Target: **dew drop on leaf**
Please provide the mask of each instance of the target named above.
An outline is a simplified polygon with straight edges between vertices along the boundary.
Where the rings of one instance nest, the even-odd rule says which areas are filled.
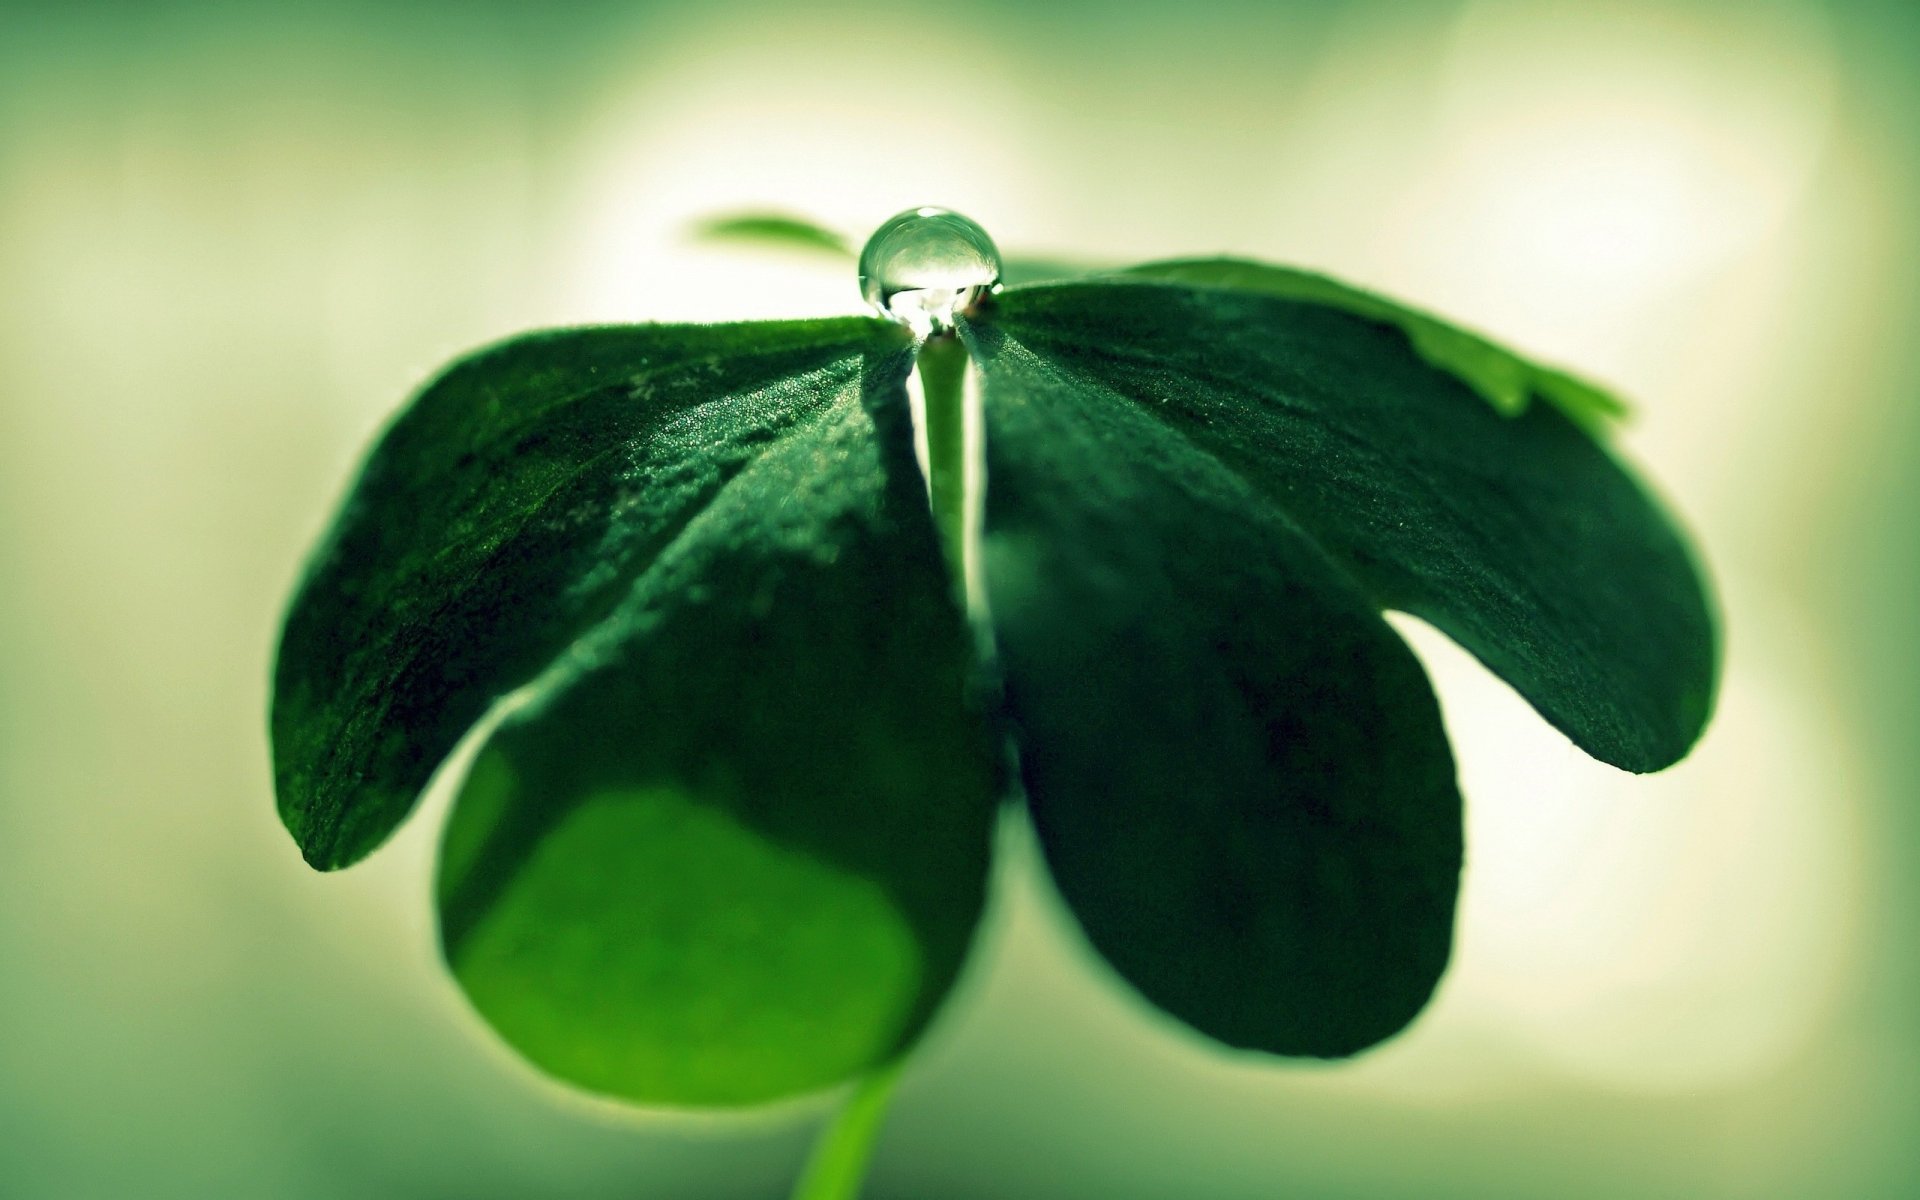
[[[957,316],[998,286],[1002,264],[996,247],[982,226],[957,213],[934,206],[906,210],[882,224],[865,244],[858,267],[863,296],[882,316],[909,326],[920,336],[953,327]]]

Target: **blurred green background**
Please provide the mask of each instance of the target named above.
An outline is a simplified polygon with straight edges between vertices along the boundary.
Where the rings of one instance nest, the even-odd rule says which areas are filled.
[[[309,873],[274,819],[262,712],[280,604],[369,435],[428,371],[471,345],[539,324],[852,312],[852,271],[691,243],[687,223],[711,211],[775,205],[863,232],[910,203],[958,207],[1011,248],[1113,260],[1224,250],[1317,267],[1430,306],[1623,388],[1640,410],[1624,442],[1708,548],[1730,628],[1722,712],[1696,756],[1663,776],[1633,779],[1584,759],[1457,650],[1416,629],[1446,706],[1469,800],[1469,856],[1456,964],[1430,1011],[1403,1037],[1346,1066],[1265,1062],[1213,1048],[1159,1018],[1108,978],[1049,895],[1017,828],[974,969],[906,1081],[871,1177],[873,1198],[1897,1196],[1920,1194],[1920,795],[1916,377],[1920,288],[1920,8],[1895,3],[958,3],[953,5],[7,4],[0,18],[0,1197],[761,1197],[781,1194],[824,1105],[731,1120],[636,1114],[572,1097],[522,1068],[470,1016],[435,960],[427,888],[439,800],[367,864],[335,877]]]

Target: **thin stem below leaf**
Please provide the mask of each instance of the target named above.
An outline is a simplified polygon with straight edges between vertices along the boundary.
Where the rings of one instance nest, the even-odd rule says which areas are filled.
[[[857,1200],[876,1139],[901,1072],[901,1065],[896,1062],[864,1078],[857,1084],[842,1109],[825,1127],[793,1192],[791,1200]]]

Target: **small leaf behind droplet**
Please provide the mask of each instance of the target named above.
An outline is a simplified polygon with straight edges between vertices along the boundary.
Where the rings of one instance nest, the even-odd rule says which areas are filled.
[[[788,248],[819,253],[830,256],[851,258],[855,254],[850,240],[839,232],[803,218],[772,212],[747,212],[706,218],[694,225],[694,235],[703,241]]]

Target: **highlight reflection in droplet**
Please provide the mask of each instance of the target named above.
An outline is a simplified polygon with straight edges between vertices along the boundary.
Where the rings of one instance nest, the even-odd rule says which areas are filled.
[[[863,297],[883,316],[909,326],[920,336],[952,328],[959,314],[998,287],[1001,265],[998,250],[982,226],[957,213],[937,207],[921,207],[902,212],[878,227],[860,254],[859,273]]]

